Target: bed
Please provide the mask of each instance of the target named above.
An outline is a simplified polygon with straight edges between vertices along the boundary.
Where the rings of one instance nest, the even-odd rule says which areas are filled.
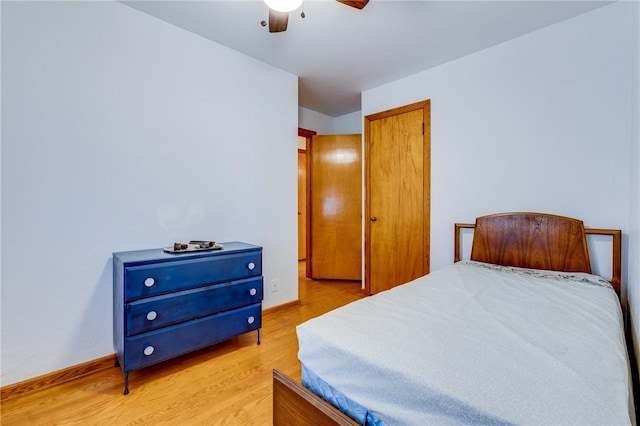
[[[297,326],[302,376],[302,386],[274,369],[274,425],[295,424],[342,425],[365,424],[409,425],[416,424],[561,424],[600,425],[635,424],[629,363],[624,334],[621,294],[621,230],[585,229],[581,220],[540,213],[502,213],[477,218],[474,224],[455,224],[454,264],[387,291],[357,301]],[[611,277],[606,280],[592,273],[587,242],[588,234],[611,236]],[[469,260],[461,260],[461,232],[473,228],[473,241]]]

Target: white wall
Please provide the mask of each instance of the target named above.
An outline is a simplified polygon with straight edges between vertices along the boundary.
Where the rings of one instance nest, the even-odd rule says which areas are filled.
[[[630,215],[629,246],[629,279],[630,291],[629,295],[635,328],[636,336],[635,344],[636,356],[640,355],[637,351],[640,340],[637,333],[640,332],[640,327],[636,325],[640,318],[640,199],[640,142],[640,96],[640,77],[635,77],[631,92],[631,114],[635,119],[631,133],[632,146],[629,158],[631,173]],[[634,30],[635,48],[631,55],[633,61],[632,68],[633,75],[640,76],[640,2],[634,2],[635,11],[632,15],[634,19]]]
[[[1,299],[2,285],[2,244],[0,244],[0,331],[2,330]],[[2,163],[2,127],[2,102],[0,98],[0,166]],[[2,204],[1,189],[0,192],[0,243],[2,240],[2,229],[1,220]],[[0,81],[2,81],[2,60],[1,47],[0,50]],[[2,21],[2,6],[0,2],[0,24]],[[2,179],[1,166],[0,169],[0,190],[2,187]],[[0,347],[1,348],[3,347],[2,342],[2,338],[3,332],[0,332]],[[2,44],[2,32],[0,28],[0,47]],[[2,359],[1,349],[0,349],[0,371],[1,369],[1,357]],[[0,91],[1,91],[2,84],[0,83]],[[0,387],[2,383],[0,376]]]
[[[362,119],[362,114],[360,110],[352,113],[337,117],[332,117],[303,107],[299,107],[299,127],[309,130],[316,131],[317,134],[322,135],[345,134],[359,134],[363,132]]]
[[[630,90],[638,78],[631,66],[634,49],[638,48],[637,32],[634,28],[633,2],[618,2],[435,68],[365,92],[362,97],[363,116],[426,99],[431,99],[432,152],[431,197],[431,268],[436,269],[453,261],[453,223],[473,221],[477,216],[505,211],[540,211],[581,218],[588,227],[617,228],[624,230],[626,247],[630,230],[630,192],[638,190],[637,177],[632,186],[630,157],[632,144],[638,145],[638,134],[631,140],[630,130],[638,118],[630,107]],[[625,278],[629,262],[628,252],[624,250]]]
[[[361,111],[357,111],[352,113],[341,116],[335,118],[335,134],[363,134],[363,119]]]
[[[264,246],[265,289],[272,278],[280,281],[278,293],[265,292],[265,307],[297,299],[297,218],[296,211],[297,77],[206,40],[116,2],[2,2],[2,386],[112,354],[112,252],[157,247],[190,239],[240,240]]]
[[[315,131],[318,134],[325,135],[335,134],[335,118],[316,111],[301,107],[298,107],[298,126],[303,129]]]

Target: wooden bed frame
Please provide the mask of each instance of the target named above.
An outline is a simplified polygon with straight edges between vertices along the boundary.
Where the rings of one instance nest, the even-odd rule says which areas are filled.
[[[582,272],[591,273],[591,268],[586,238],[588,234],[612,236],[612,276],[609,280],[619,296],[623,295],[621,279],[621,230],[599,229],[585,229],[581,220],[561,216],[539,213],[516,212],[490,215],[477,218],[475,224],[456,223],[454,229],[454,262],[461,261],[461,230],[474,228],[472,248],[470,259],[482,262],[508,266],[569,272]],[[318,396],[308,390],[279,371],[273,370],[273,424],[277,426],[284,425],[356,425],[357,423]],[[627,306],[623,296],[620,301],[624,311]]]
[[[586,235],[603,235],[612,237],[612,275],[609,280],[620,297],[621,291],[621,230],[601,229],[585,229],[581,220],[561,216],[538,213],[502,213],[477,218],[475,224],[466,224],[456,223],[454,233],[454,262],[461,261],[460,246],[461,230],[465,228],[475,229],[470,260],[509,266],[568,272],[581,272],[592,273],[588,251]]]

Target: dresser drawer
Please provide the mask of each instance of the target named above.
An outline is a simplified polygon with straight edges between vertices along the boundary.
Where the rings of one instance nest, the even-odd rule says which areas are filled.
[[[124,357],[124,371],[130,371],[154,364],[197,349],[216,343],[261,327],[261,303],[248,306],[179,324],[131,337],[125,338]]]
[[[127,336],[130,336],[181,322],[244,306],[261,302],[263,297],[263,278],[260,276],[255,278],[218,284],[194,289],[137,300],[126,305],[126,321]]]
[[[180,260],[168,262],[126,267],[124,271],[124,301],[127,302],[141,298],[187,289],[209,284],[252,277],[258,277],[262,275],[261,252],[248,252],[221,256]]]

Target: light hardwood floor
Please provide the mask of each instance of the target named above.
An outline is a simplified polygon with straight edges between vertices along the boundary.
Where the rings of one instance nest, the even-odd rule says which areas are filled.
[[[2,426],[21,425],[114,425],[147,424],[194,425],[268,425],[272,423],[272,369],[277,368],[296,380],[300,380],[300,365],[297,359],[297,341],[294,326],[304,321],[364,296],[360,289],[360,283],[351,281],[313,281],[304,278],[304,262],[299,265],[299,292],[300,304],[265,311],[260,345],[256,345],[256,333],[252,332],[203,350],[151,367],[130,373],[130,395],[123,396],[123,377],[119,367],[103,371],[70,382],[3,401],[1,405],[1,422]]]

